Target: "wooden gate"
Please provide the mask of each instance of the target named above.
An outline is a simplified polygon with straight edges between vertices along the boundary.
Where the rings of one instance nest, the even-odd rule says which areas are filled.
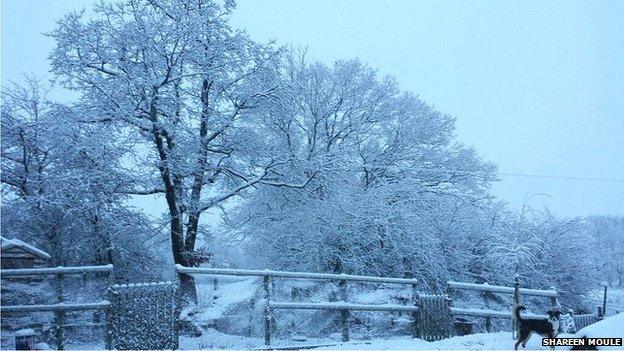
[[[160,282],[158,283],[132,284],[113,285],[109,290],[109,300],[111,304],[112,313],[108,322],[111,335],[112,348],[120,350],[137,349],[178,349],[178,335],[175,311],[176,303],[176,286],[171,282]]]
[[[452,336],[452,319],[450,307],[450,298],[446,295],[440,295],[418,294],[418,309],[415,313],[417,317],[416,331],[419,338],[430,341],[440,340]]]

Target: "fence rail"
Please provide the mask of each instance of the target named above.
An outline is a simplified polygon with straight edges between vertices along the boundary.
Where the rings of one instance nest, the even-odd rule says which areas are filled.
[[[455,315],[496,318],[509,319],[513,317],[511,312],[500,311],[496,310],[482,309],[468,309],[453,307],[451,307],[451,313]],[[523,313],[523,317],[526,317],[527,319],[540,318],[547,318],[547,316],[538,314],[528,313]]]
[[[455,315],[472,316],[479,317],[502,318],[509,319],[512,317],[511,312],[507,312],[494,310],[482,309],[468,309],[453,307],[451,307],[451,313]]]
[[[471,290],[492,292],[496,293],[515,294],[515,287],[500,286],[485,284],[477,284],[458,282],[452,281],[448,281],[447,284],[449,288],[456,289]],[[558,297],[558,292],[555,290],[543,290],[533,289],[519,288],[519,294],[529,296],[554,297]]]
[[[272,311],[276,309],[317,309],[336,310],[340,312],[341,333],[343,341],[349,341],[349,312],[353,310],[368,311],[402,311],[411,312],[415,331],[417,330],[416,325],[417,297],[416,288],[417,280],[413,279],[337,274],[332,274],[297,272],[265,270],[250,270],[186,267],[176,264],[176,270],[178,274],[190,274],[262,277],[263,281],[265,305],[264,314],[265,346],[270,346],[271,342],[272,316]],[[340,302],[335,303],[271,302],[272,290],[271,280],[276,278],[306,279],[315,280],[329,280],[339,282]],[[347,285],[349,281],[361,282],[411,285],[413,306],[395,305],[390,304],[382,305],[369,305],[348,303],[348,292]]]
[[[101,272],[111,273],[113,270],[113,265],[88,266],[78,266],[66,267],[62,266],[47,268],[37,268],[15,269],[4,269],[0,271],[0,275],[4,277],[31,275],[37,275],[76,274],[94,273]]]
[[[279,271],[267,270],[254,270],[232,269],[203,268],[193,267],[187,267],[177,264],[176,269],[178,273],[193,274],[218,275],[247,276],[283,278],[303,279],[322,280],[337,280],[384,283],[393,284],[417,284],[419,280],[415,279],[384,277],[364,276],[358,275],[336,274],[310,273],[304,272]]]
[[[378,305],[339,303],[299,303],[275,302],[268,305],[273,309],[319,309],[342,310],[380,311],[406,311],[411,312],[419,310],[417,306],[396,305],[390,304]]]
[[[63,303],[53,304],[21,305],[15,305],[1,306],[0,309],[3,312],[32,312],[55,311],[72,311],[95,310],[106,309],[110,307],[110,303],[105,300],[100,301],[92,303],[67,304]]]

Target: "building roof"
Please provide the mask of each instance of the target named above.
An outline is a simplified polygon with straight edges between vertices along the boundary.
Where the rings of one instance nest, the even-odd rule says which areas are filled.
[[[22,241],[18,239],[8,239],[4,237],[0,236],[1,246],[1,251],[7,250],[13,248],[18,248],[30,253],[42,259],[48,260],[52,257],[46,252],[33,246]]]

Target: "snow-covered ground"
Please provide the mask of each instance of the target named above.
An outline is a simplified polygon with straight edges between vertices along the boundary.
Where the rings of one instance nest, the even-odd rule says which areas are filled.
[[[325,345],[314,349],[321,350],[509,350],[513,348],[514,341],[510,332],[498,332],[496,333],[482,333],[450,338],[438,341],[430,342],[410,337],[381,338],[363,341],[355,341],[346,343],[334,341],[330,338],[324,339],[310,339],[298,342],[290,340],[276,340],[272,345],[277,348],[292,347],[304,347],[312,345]],[[259,338],[246,338],[222,334],[210,329],[202,338],[181,338],[181,349],[263,349],[263,341]],[[580,330],[576,335],[560,334],[559,337],[624,337],[624,312]],[[534,335],[527,344],[526,350],[549,350],[549,347],[541,347],[541,337]],[[556,347],[557,350],[569,350],[569,347]],[[606,349],[617,350],[612,347]]]
[[[513,348],[514,342],[510,332],[498,332],[496,333],[482,333],[450,338],[432,342],[406,337],[373,340],[363,342],[341,343],[334,346],[326,347],[321,349],[328,350],[332,349],[361,350],[463,350],[509,350]],[[527,344],[527,349],[531,350],[544,349],[548,349],[541,346],[541,337],[533,336]]]
[[[419,339],[407,338],[400,338],[380,339],[363,342],[341,343],[327,347],[319,348],[323,350],[332,350],[336,349],[347,350],[399,350],[414,349],[437,350],[510,350],[513,346],[514,342],[509,332],[500,332],[496,333],[483,333],[451,338],[433,342],[427,342]],[[574,335],[565,334],[561,334],[557,337],[610,337],[620,338],[624,337],[624,313],[620,313],[616,315],[609,317],[602,321],[589,326],[581,330]],[[541,337],[534,335],[527,344],[526,350],[547,350],[550,348],[541,346]],[[571,347],[556,347],[556,349],[565,350],[569,350]],[[619,349],[612,347],[605,347],[606,350],[614,350]]]
[[[197,321],[210,322],[225,317],[229,309],[238,304],[253,298],[259,284],[258,279],[253,277],[249,278],[218,278],[217,287],[215,291],[212,278],[202,277],[196,280],[205,284],[199,284],[197,289],[199,305],[197,310],[199,311],[194,317]]]
[[[499,332],[497,333],[483,333],[451,338],[433,342],[429,342],[407,336],[403,337],[381,338],[363,341],[359,340],[345,343],[329,339],[308,339],[304,341],[282,340],[275,340],[272,346],[277,348],[304,347],[314,345],[325,345],[314,349],[323,350],[508,350],[513,348],[513,340],[510,332]],[[248,338],[225,335],[210,329],[202,338],[181,338],[180,345],[182,349],[257,349],[264,348],[263,340],[259,338]],[[527,350],[548,349],[541,346],[541,337],[533,337],[527,345]]]
[[[588,326],[582,329],[576,333],[576,336],[581,337],[599,337],[622,338],[624,337],[624,312],[623,312],[613,316],[608,317],[601,321],[597,323]]]

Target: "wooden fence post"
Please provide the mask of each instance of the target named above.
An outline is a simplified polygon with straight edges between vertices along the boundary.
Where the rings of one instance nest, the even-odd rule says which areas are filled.
[[[412,319],[413,337],[415,338],[419,337],[418,324],[418,312],[416,311],[412,311]],[[417,284],[412,284],[412,302],[413,306],[418,306],[418,299]]]
[[[110,304],[108,308],[105,309],[105,321],[106,325],[105,336],[105,350],[113,350],[113,337],[114,331],[113,312],[114,314],[113,306],[114,300],[112,286],[108,288],[107,294],[107,298]]]
[[[179,332],[182,328],[181,314],[184,301],[184,297],[182,291],[182,274],[178,269],[176,264],[176,283],[177,287],[174,298],[175,299],[174,310],[174,329]]]
[[[271,339],[271,310],[270,306],[271,292],[271,284],[269,276],[263,276],[263,282],[265,297],[264,321],[265,337],[265,345],[270,347]]]
[[[484,291],[482,294],[482,295],[484,299],[486,309],[490,310],[489,297],[489,291]],[[489,316],[485,317],[485,326],[486,330],[488,333],[491,332],[492,326],[491,322],[491,318],[492,317]],[[486,282],[482,283],[484,284],[484,285],[489,283]]]
[[[342,340],[344,342],[349,341],[349,310],[343,308],[340,310],[341,318]],[[339,284],[341,301],[347,304],[348,297],[347,280],[340,280]]]
[[[449,313],[449,317],[450,317],[448,321],[449,325],[447,325],[447,333],[442,337],[444,338],[449,337],[453,337],[455,334],[455,321],[451,311],[452,299],[448,296],[446,296],[445,300],[446,304],[446,308]]]
[[[598,306],[597,309],[597,314],[598,318],[602,318],[602,317],[604,313],[602,309],[602,306]]]
[[[113,308],[112,287],[114,284],[114,272],[111,270],[109,273],[107,278],[108,282],[107,297],[110,304],[109,307],[104,310],[105,314],[105,321],[106,325],[105,336],[105,347],[108,351],[113,349],[112,345],[113,333],[114,333],[113,326],[113,312],[114,314]]]
[[[513,299],[514,307],[520,304],[520,287],[519,276],[517,273],[514,278],[514,294]],[[516,315],[512,316],[512,335],[513,339],[517,339],[516,326],[517,322],[515,316]]]
[[[604,288],[603,298],[602,313],[603,313],[601,317],[602,317],[606,316],[606,312],[607,294],[607,286],[605,283]]]
[[[213,280],[213,301],[217,299],[218,282],[218,278],[214,277]]]
[[[551,298],[550,296],[551,304],[553,309],[558,309],[556,308],[560,307],[558,301],[557,296],[552,296]],[[552,286],[549,288],[554,291],[556,291],[556,287]]]
[[[448,298],[448,305],[449,311],[452,309],[453,305],[453,300],[451,296],[451,293],[452,289],[451,285],[448,281],[446,287],[446,294]],[[452,313],[451,314],[451,331],[452,335],[455,335],[456,331],[455,330],[455,319]]]
[[[55,312],[55,334],[56,344],[57,350],[64,350],[63,333],[64,315],[64,311],[56,309]],[[56,273],[55,289],[56,293],[56,303],[58,304],[63,302],[63,273]]]

